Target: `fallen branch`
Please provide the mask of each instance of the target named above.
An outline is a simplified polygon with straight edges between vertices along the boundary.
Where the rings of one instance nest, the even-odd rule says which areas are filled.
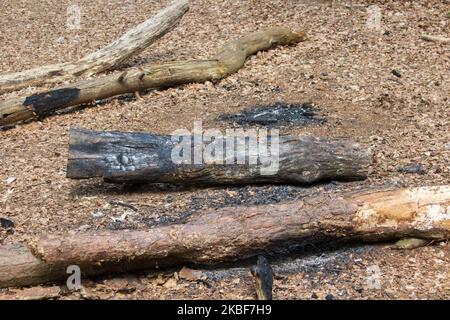
[[[272,28],[265,31],[253,33],[231,42],[224,46],[222,50],[210,60],[202,60],[171,62],[141,69],[133,68],[121,73],[116,73],[95,79],[82,81],[72,85],[29,96],[0,101],[0,125],[6,125],[29,119],[45,117],[55,111],[66,107],[73,106],[123,94],[139,91],[150,88],[162,88],[189,83],[219,80],[239,70],[244,64],[247,58],[259,51],[264,50],[280,45],[294,44],[305,39],[305,34],[293,32],[286,28]]]
[[[441,36],[437,36],[433,35],[423,34],[422,36],[421,34],[421,39],[428,41],[436,42],[449,43],[450,43],[450,38]]]
[[[65,63],[38,67],[33,69],[11,74],[0,75],[0,94],[21,89],[30,86],[40,86],[46,84],[58,83],[82,76],[90,76],[114,69],[131,57],[140,53],[155,41],[174,28],[181,18],[189,10],[189,5],[187,0],[177,0],[153,17],[125,33],[123,36],[96,52],[88,55],[73,63]]]
[[[211,156],[202,140],[206,141],[206,136],[184,136],[182,142],[179,138],[143,133],[99,132],[76,129],[71,129],[70,133],[67,177],[77,179],[101,177],[109,182],[124,183],[139,183],[143,182],[154,183],[213,184],[288,183],[308,184],[323,180],[353,180],[366,178],[370,162],[369,152],[361,147],[355,142],[343,139],[329,140],[310,136],[298,137],[280,136],[277,144],[274,137],[269,136],[267,145],[263,145],[263,140],[254,140],[254,144],[234,136],[226,137],[217,137],[214,143],[215,147],[209,150],[221,155],[220,159]],[[176,158],[181,150],[187,157],[182,159]]]
[[[431,239],[450,239],[450,186],[441,186],[346,194],[334,194],[320,195],[282,204],[247,207],[237,207],[207,210],[194,215],[183,224],[156,227],[143,231],[100,231],[71,233],[64,235],[48,235],[28,241],[28,245],[5,245],[0,247],[0,287],[29,285],[64,279],[68,265],[78,265],[85,276],[142,269],[152,269],[189,263],[208,264],[247,258],[261,254],[286,252],[297,247],[340,239],[351,239],[363,241],[382,241],[407,237]]]

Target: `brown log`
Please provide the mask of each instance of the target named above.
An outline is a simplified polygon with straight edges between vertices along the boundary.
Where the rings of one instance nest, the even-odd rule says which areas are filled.
[[[450,239],[450,186],[443,186],[414,188],[345,194],[331,194],[314,196],[287,203],[248,207],[237,207],[205,210],[190,217],[185,223],[158,227],[140,231],[98,231],[71,233],[63,235],[48,235],[30,240],[27,245],[5,245],[0,247],[0,287],[29,285],[64,279],[67,266],[78,265],[85,276],[135,270],[152,269],[189,263],[198,264],[209,264],[246,258],[262,254],[287,252],[297,247],[343,239],[365,241],[382,241],[407,237],[430,239]]]
[[[128,31],[118,39],[103,48],[72,63],[65,63],[43,66],[32,69],[10,74],[0,75],[0,94],[11,91],[15,91],[30,86],[40,86],[46,84],[51,84],[58,83],[80,77],[96,75],[106,71],[113,70],[131,57],[137,55],[158,39],[175,27],[182,17],[189,10],[189,5],[187,0],[176,0],[167,7],[151,18]]]
[[[101,177],[109,182],[124,183],[173,183],[215,185],[224,184],[279,183],[289,183],[308,184],[323,180],[348,180],[363,179],[367,177],[370,161],[369,152],[351,140],[341,139],[330,140],[308,136],[298,137],[280,136],[276,145],[273,135],[266,139],[271,142],[265,146],[256,144],[262,140],[253,139],[257,143],[238,144],[238,138],[231,136],[233,144],[229,143],[229,137],[216,137],[215,143],[221,150],[222,157],[210,159],[201,152],[207,143],[201,143],[202,136],[183,136],[188,146],[184,149],[190,153],[189,159],[177,162],[173,155],[179,144],[179,139],[166,136],[135,132],[99,132],[76,129],[72,129],[70,133],[67,177],[77,179]],[[263,158],[263,152],[269,150],[271,158]],[[210,140],[203,135],[204,141]],[[248,137],[252,136],[248,130]]]
[[[109,75],[95,79],[82,81],[71,85],[32,95],[0,101],[0,125],[7,125],[30,119],[45,117],[55,111],[66,107],[78,105],[127,93],[132,93],[151,88],[161,88],[175,86],[181,84],[219,80],[239,70],[244,64],[248,57],[260,51],[269,49],[278,45],[287,45],[297,43],[305,39],[305,32],[293,32],[286,28],[277,27],[247,35],[238,40],[228,43],[210,60],[202,60],[171,62],[142,68],[131,68],[126,71]]]

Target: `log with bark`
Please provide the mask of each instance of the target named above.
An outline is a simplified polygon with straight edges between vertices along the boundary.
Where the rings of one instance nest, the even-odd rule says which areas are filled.
[[[238,71],[244,64],[248,57],[260,51],[269,49],[279,45],[286,45],[295,44],[305,39],[305,32],[293,32],[286,28],[276,27],[263,31],[249,34],[227,44],[214,56],[209,60],[199,60],[170,62],[142,68],[133,68],[120,72],[90,80],[86,80],[67,86],[32,95],[0,101],[0,126],[12,124],[25,120],[45,117],[57,110],[71,106],[74,106],[127,93],[132,93],[146,89],[155,88],[162,88],[195,82],[216,81]]]
[[[0,94],[21,89],[30,86],[40,86],[46,84],[58,83],[83,76],[87,77],[111,70],[115,69],[131,57],[138,54],[177,25],[181,18],[189,10],[189,5],[187,0],[176,0],[167,7],[148,20],[128,31],[118,39],[103,48],[72,63],[65,63],[43,66],[32,69],[10,74],[0,75]]]
[[[220,136],[213,138],[207,135],[207,130],[204,135],[167,136],[135,132],[100,132],[77,129],[70,129],[69,152],[67,171],[67,177],[77,179],[100,177],[109,182],[124,183],[171,183],[216,185],[221,184],[280,183],[308,184],[324,180],[355,180],[367,177],[370,160],[369,152],[351,140],[341,139],[332,140],[310,136],[296,137],[270,135],[272,131],[240,131],[241,135]]]
[[[324,243],[335,240],[381,241],[409,237],[440,240],[450,238],[450,186],[441,186],[399,189],[393,190],[356,192],[344,194],[334,193],[307,197],[293,202],[249,207],[233,207],[207,210],[193,215],[181,224],[159,226],[146,230],[95,231],[48,235],[29,240],[27,244],[4,245],[0,247],[0,287],[30,285],[65,279],[68,265],[79,265],[84,276],[147,269],[152,269],[187,264],[210,264],[247,258],[262,254],[286,253],[301,246]]]

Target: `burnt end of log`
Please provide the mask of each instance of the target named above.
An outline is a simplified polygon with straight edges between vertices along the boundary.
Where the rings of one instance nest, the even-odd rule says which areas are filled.
[[[256,292],[258,300],[272,300],[272,293],[273,281],[274,275],[273,270],[269,263],[265,257],[260,255],[257,260],[257,264],[251,267],[250,271],[255,281]]]
[[[121,180],[125,180],[129,179],[136,182],[153,181],[157,182],[166,173],[175,173],[176,167],[171,159],[171,152],[173,145],[169,137],[143,133],[99,132],[94,132],[74,129],[70,131],[69,154],[70,152],[67,171],[67,176],[71,178],[80,179],[99,177],[114,181],[116,179]]]
[[[33,112],[39,117],[43,117],[47,116],[51,114],[56,110],[69,106],[73,105],[74,101],[78,100],[80,93],[80,89],[76,88],[62,88],[32,95],[27,97],[23,103],[24,106],[32,109]]]
[[[189,135],[178,137],[135,132],[99,132],[76,129],[71,129],[70,135],[67,177],[77,179],[100,177],[109,182],[124,183],[158,183],[217,184],[280,183],[308,184],[323,180],[347,180],[364,179],[367,175],[370,159],[368,151],[360,147],[357,143],[344,139],[330,140],[308,136],[301,137],[271,136],[266,137],[267,144],[261,144],[262,140],[252,139],[251,135],[238,136],[212,137]]]

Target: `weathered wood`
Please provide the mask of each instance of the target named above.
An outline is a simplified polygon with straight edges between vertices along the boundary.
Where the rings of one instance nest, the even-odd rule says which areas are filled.
[[[210,60],[184,61],[172,62],[141,68],[132,68],[120,73],[116,73],[90,80],[81,81],[72,85],[33,95],[0,101],[0,125],[7,125],[26,120],[45,117],[57,110],[127,93],[132,93],[150,88],[164,88],[189,83],[219,80],[239,70],[244,64],[248,56],[252,55],[260,51],[269,49],[278,45],[287,45],[297,43],[305,39],[305,32],[293,32],[286,28],[278,28],[252,33],[227,44]]]
[[[421,39],[426,40],[424,41],[437,42],[446,43],[450,43],[450,38],[442,36],[432,35],[426,34],[422,34],[421,37]]]
[[[72,63],[65,63],[43,66],[32,69],[10,74],[0,75],[0,94],[21,89],[30,86],[40,86],[46,84],[58,83],[83,76],[92,76],[106,71],[113,70],[131,57],[140,53],[155,41],[174,28],[180,20],[183,15],[188,11],[189,5],[187,0],[176,0],[167,7],[148,20],[128,31],[118,39],[103,48]]]
[[[248,207],[236,207],[206,210],[190,217],[185,223],[158,227],[140,231],[97,231],[47,235],[29,241],[27,245],[6,245],[0,247],[0,287],[31,285],[65,278],[67,265],[79,265],[84,276],[143,269],[152,269],[189,263],[206,264],[243,259],[262,254],[282,253],[302,246],[342,239],[365,241],[381,241],[409,237],[429,239],[450,239],[450,185],[369,192],[318,195],[287,203]]]
[[[366,178],[370,162],[369,152],[352,141],[341,139],[330,140],[308,136],[298,137],[280,136],[277,145],[273,136],[268,136],[268,145],[250,143],[238,145],[238,139],[230,135],[234,144],[228,143],[227,137],[217,137],[215,141],[221,148],[222,158],[209,158],[205,144],[201,142],[202,136],[184,136],[190,155],[186,161],[175,161],[180,139],[169,136],[156,135],[148,133],[99,132],[76,129],[70,131],[67,177],[77,179],[101,177],[109,182],[146,183],[222,184],[279,183],[292,183],[307,184],[323,180],[352,180]],[[269,157],[264,163],[264,153],[270,151]],[[255,139],[254,142],[264,142]],[[196,159],[201,161],[195,163]],[[237,159],[241,159],[239,164]]]

